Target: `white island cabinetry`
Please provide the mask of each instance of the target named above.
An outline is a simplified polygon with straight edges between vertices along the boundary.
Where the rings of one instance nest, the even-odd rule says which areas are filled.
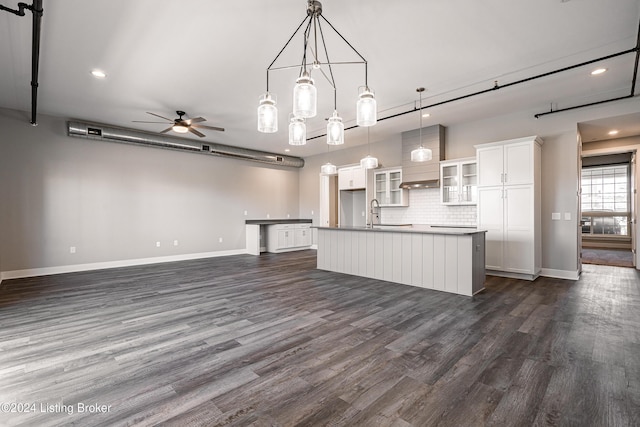
[[[408,228],[397,229],[318,227],[318,240],[317,265],[319,269],[354,275],[470,296],[484,289],[485,273],[485,232],[474,229],[454,229],[413,226]]]

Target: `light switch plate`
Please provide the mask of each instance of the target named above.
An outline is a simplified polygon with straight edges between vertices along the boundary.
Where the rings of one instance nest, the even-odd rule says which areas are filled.
[[[564,220],[569,221],[571,220],[571,213],[569,212],[565,212],[564,215]]]
[[[555,213],[552,213],[552,218],[550,219],[555,220],[560,220],[561,218],[561,213],[557,212],[553,212]]]

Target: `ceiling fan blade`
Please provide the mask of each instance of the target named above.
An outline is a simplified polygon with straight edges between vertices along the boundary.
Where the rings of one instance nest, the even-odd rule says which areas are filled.
[[[147,112],[147,114],[149,114],[166,120],[170,122],[172,122],[175,120],[167,118],[151,112]]]
[[[204,134],[201,132],[199,132],[196,130],[191,126],[189,126],[189,132],[190,132],[195,135],[197,135],[201,138],[204,138]]]
[[[173,128],[173,126],[170,126],[170,127],[160,132],[161,133],[166,133],[172,130]]]
[[[135,120],[131,122],[138,123],[161,123],[163,124],[167,122],[151,121],[139,121]]]
[[[187,120],[186,121],[190,124],[202,122],[206,121],[207,120],[202,117],[198,117],[194,118],[191,118]]]
[[[198,124],[192,126],[195,127],[207,129],[219,131],[223,131],[226,129],[219,127],[210,126],[204,125],[196,125]]]
[[[205,137],[205,135],[197,130],[190,126],[189,129],[190,132],[200,137]]]

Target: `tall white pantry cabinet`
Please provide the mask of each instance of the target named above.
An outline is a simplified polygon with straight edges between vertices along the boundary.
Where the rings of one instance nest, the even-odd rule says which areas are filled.
[[[485,144],[475,145],[477,151],[478,195],[477,215],[478,221],[478,228],[487,230],[486,237],[486,273],[534,280],[540,274],[541,268],[541,147],[544,141],[536,136]]]

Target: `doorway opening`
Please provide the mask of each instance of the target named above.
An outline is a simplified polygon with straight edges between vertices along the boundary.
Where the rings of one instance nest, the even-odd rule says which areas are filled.
[[[581,182],[581,219],[582,263],[619,266],[626,267],[634,267],[634,258],[635,248],[633,236],[634,200],[634,173],[635,161],[633,152],[585,157],[582,159]]]

